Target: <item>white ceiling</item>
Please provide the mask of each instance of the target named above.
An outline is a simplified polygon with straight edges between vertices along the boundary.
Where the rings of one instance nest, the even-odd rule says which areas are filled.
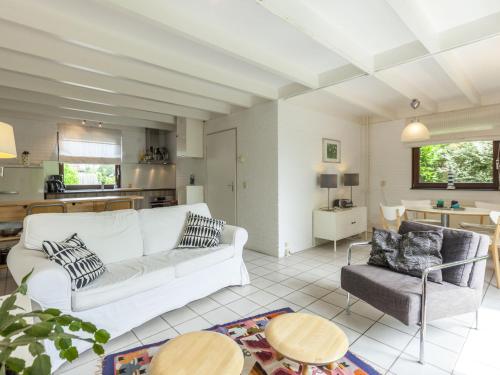
[[[244,109],[267,100],[284,99],[317,110],[355,119],[368,118],[379,121],[410,116],[409,100],[417,96],[423,103],[419,115],[500,102],[500,1],[496,0],[231,0],[43,0],[2,0],[0,6],[0,111],[19,112],[79,119],[101,119],[106,123],[161,127],[182,116],[205,120]]]

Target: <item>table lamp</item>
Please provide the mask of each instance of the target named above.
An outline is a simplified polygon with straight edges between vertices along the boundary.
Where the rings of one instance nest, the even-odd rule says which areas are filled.
[[[352,203],[352,187],[355,186],[359,186],[359,174],[357,173],[347,173],[343,175],[343,180],[344,186],[349,186],[351,187],[350,194],[350,199]]]
[[[15,141],[13,128],[11,125],[1,122],[0,123],[0,159],[16,158],[17,156]],[[0,177],[3,177],[3,166],[0,166]]]
[[[320,187],[323,188],[328,188],[328,209],[330,209],[330,188],[337,188],[337,174],[321,174],[320,177]]]

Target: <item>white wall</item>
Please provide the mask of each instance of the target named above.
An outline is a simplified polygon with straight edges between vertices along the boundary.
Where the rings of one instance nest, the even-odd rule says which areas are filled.
[[[237,204],[238,208],[237,217],[238,225],[244,227],[249,233],[249,240],[246,247],[277,256],[278,254],[278,142],[277,117],[277,102],[268,102],[256,106],[250,109],[208,121],[205,128],[206,134],[232,128],[237,128],[237,148],[239,156],[244,156],[246,162],[237,164]],[[243,188],[245,182],[247,187]]]
[[[390,122],[369,125],[369,170],[370,188],[368,197],[369,203],[369,221],[374,225],[379,225],[379,211],[378,206],[381,201],[391,205],[400,204],[400,199],[429,199],[433,200],[440,199],[450,200],[455,199],[466,205],[472,205],[475,200],[500,203],[500,195],[499,191],[431,190],[411,189],[411,175],[412,171],[411,158],[411,148],[401,143],[400,136],[405,124],[404,119]],[[451,223],[455,227],[459,221],[465,219],[462,217],[453,217]],[[468,217],[466,221],[474,221]]]
[[[349,198],[351,189],[341,186],[341,173],[360,173],[360,186],[353,188],[353,200],[356,205],[365,205],[364,193],[366,188],[366,172],[363,161],[364,155],[364,126],[359,124],[303,108],[285,101],[280,101],[278,109],[278,170],[279,192],[279,255],[284,256],[286,246],[293,252],[313,247],[312,226],[312,213],[315,208],[327,207],[327,190],[319,187],[318,178],[320,173],[337,173],[339,180],[339,189],[331,189],[330,199],[339,198]],[[341,163],[322,163],[322,138],[341,140]]]

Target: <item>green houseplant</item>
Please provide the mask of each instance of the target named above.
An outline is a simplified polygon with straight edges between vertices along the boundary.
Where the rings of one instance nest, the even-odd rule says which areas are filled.
[[[78,357],[78,352],[72,340],[82,340],[91,343],[94,352],[100,356],[105,352],[102,345],[109,341],[110,336],[107,331],[98,328],[93,324],[67,314],[63,314],[60,310],[51,308],[29,312],[14,313],[21,308],[15,304],[18,294],[27,295],[27,281],[33,271],[32,271],[22,279],[20,286],[8,297],[4,300],[0,307],[0,375],[20,374],[25,375],[50,375],[51,371],[50,357],[46,354],[42,341],[49,340],[53,342],[61,358],[71,362]],[[27,346],[29,351],[34,358],[33,363],[29,367],[23,359],[12,356],[15,348]],[[33,318],[34,322],[29,324],[26,318]],[[87,337],[80,337],[77,333],[82,333]]]

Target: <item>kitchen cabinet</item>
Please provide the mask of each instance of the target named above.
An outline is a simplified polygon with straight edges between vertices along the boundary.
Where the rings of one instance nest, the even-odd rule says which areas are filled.
[[[204,130],[204,126],[203,121],[185,118],[177,118],[177,157],[182,157],[203,158],[204,156],[203,142]]]

